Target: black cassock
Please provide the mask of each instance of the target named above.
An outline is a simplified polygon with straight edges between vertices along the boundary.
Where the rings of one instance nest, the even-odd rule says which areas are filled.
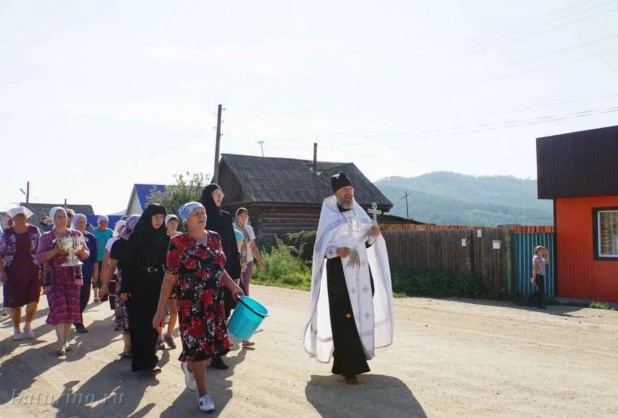
[[[334,348],[332,373],[346,377],[351,377],[370,371],[356,325],[346,284],[342,260],[339,256],[326,261],[326,266],[328,295],[329,301],[330,317]],[[372,296],[375,291],[373,279],[370,270]]]
[[[158,305],[165,269],[166,255],[169,238],[166,234],[143,234],[135,233],[130,237],[127,247],[127,254],[123,264],[124,266],[121,289],[122,293],[127,293],[131,295],[126,303],[129,318],[132,358],[132,372],[152,370],[156,365],[158,361],[156,354],[157,347],[158,331],[153,328],[152,324]]]

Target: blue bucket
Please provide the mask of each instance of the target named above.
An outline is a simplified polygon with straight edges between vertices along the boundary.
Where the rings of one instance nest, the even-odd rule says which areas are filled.
[[[254,333],[262,322],[268,315],[268,310],[262,305],[255,300],[246,296],[242,296],[237,303],[233,313],[228,324],[228,330],[236,337],[243,340],[248,340]]]

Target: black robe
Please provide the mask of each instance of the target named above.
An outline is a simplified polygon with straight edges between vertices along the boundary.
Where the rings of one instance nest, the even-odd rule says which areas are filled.
[[[207,229],[218,233],[221,239],[222,249],[226,258],[225,270],[233,280],[241,279],[241,271],[240,258],[235,235],[232,216],[226,211],[222,210],[216,206],[212,196],[212,191],[220,188],[218,185],[212,184],[205,188],[202,194],[201,203],[205,206],[207,213]],[[235,306],[235,302],[228,288],[224,286],[224,293],[225,311],[226,319],[229,318],[231,311]]]
[[[346,377],[351,377],[370,371],[360,337],[355,322],[346,282],[342,261],[339,256],[326,261],[327,286],[329,301],[330,318],[334,348],[332,373]],[[375,291],[373,279],[370,272],[372,296]],[[343,208],[339,207],[341,212],[346,212]]]
[[[129,326],[131,342],[132,360],[132,371],[144,371],[151,370],[156,366],[158,359],[156,355],[158,333],[151,324],[157,309],[165,270],[166,256],[170,239],[163,227],[156,231],[152,228],[139,231],[137,225],[135,231],[130,237],[127,248],[127,258],[122,264],[124,268],[121,288],[121,292],[131,294],[126,304],[129,317]],[[147,217],[150,223],[150,217],[146,212],[141,217]],[[151,272],[146,271],[150,268]]]

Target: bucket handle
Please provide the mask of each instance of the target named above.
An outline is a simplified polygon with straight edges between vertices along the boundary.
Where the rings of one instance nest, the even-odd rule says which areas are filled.
[[[243,300],[243,296],[239,297],[238,301],[244,305],[244,307],[245,307],[255,314],[263,318],[265,318],[269,315],[258,312],[250,306],[245,302]]]

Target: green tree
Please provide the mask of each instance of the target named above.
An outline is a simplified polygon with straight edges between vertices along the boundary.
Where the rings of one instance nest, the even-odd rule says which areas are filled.
[[[192,201],[200,201],[203,188],[209,183],[210,179],[207,175],[200,173],[192,174],[188,172],[184,174],[175,175],[175,184],[166,187],[164,193],[154,188],[147,199],[147,203],[158,203],[164,206],[169,214],[176,214],[179,207],[185,203]]]

